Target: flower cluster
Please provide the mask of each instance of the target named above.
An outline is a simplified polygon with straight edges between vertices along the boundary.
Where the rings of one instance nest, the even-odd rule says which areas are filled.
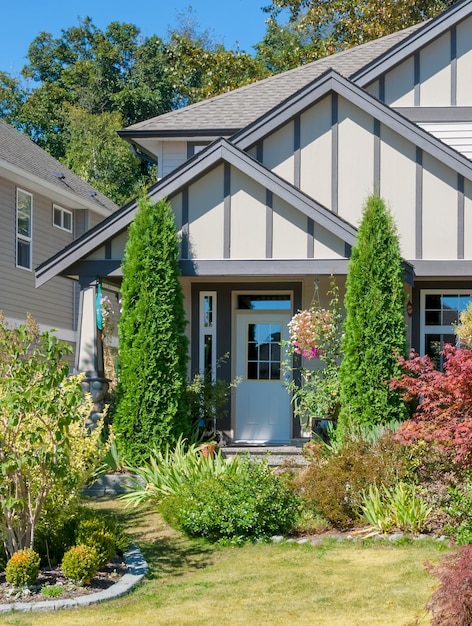
[[[309,308],[311,309],[302,310],[292,317],[292,319],[289,323],[290,342],[294,352],[308,359],[314,359],[322,357],[326,351],[326,345],[329,341],[333,328],[334,321],[332,311],[320,308]]]

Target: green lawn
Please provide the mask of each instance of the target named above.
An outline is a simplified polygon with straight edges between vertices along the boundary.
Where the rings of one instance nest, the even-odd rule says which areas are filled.
[[[396,546],[342,542],[327,540],[317,546],[288,543],[216,548],[197,542],[191,542],[166,527],[152,509],[138,508],[120,512],[130,532],[142,550],[150,566],[150,574],[144,583],[125,598],[86,608],[55,612],[22,614],[17,613],[0,616],[0,623],[9,625],[60,626],[122,625],[135,626],[195,624],[222,625],[331,625],[335,626],[378,625],[398,626],[430,623],[424,607],[436,582],[426,571],[423,564],[427,559],[436,563],[445,549],[431,541],[420,541]],[[115,507],[117,503],[106,501],[98,504],[104,508]]]

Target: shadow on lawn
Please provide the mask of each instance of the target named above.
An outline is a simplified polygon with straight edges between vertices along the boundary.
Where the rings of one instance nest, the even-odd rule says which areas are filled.
[[[130,537],[137,544],[149,566],[148,579],[166,576],[179,576],[192,570],[202,569],[210,564],[215,550],[211,545],[198,541],[189,539],[168,527],[162,520],[155,507],[148,505],[125,508],[123,504],[113,499],[97,499],[94,504],[105,513],[113,515]]]

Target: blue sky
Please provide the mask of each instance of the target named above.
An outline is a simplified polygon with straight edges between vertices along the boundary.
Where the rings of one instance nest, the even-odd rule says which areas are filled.
[[[223,42],[226,47],[233,47],[237,42],[241,50],[253,53],[252,46],[263,38],[266,15],[260,8],[269,4],[271,0],[153,0],[146,2],[139,0],[58,0],[18,0],[9,2],[5,0],[0,13],[0,69],[16,77],[25,63],[28,46],[41,31],[51,32],[54,37],[60,36],[61,30],[77,24],[79,17],[89,16],[98,28],[103,29],[112,21],[131,22],[139,27],[143,36],[155,35],[166,37],[169,26],[176,26],[178,13],[184,11],[190,4],[201,29],[209,29],[216,39]]]

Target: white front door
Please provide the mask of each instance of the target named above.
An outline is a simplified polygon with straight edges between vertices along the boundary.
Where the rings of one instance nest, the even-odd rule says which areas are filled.
[[[284,312],[245,311],[237,313],[236,375],[242,380],[236,389],[236,400],[235,440],[240,442],[263,443],[289,443],[291,436],[291,423],[290,396],[284,384],[281,362],[286,358],[285,350],[280,346],[280,340],[288,340],[288,324],[292,316]]]

